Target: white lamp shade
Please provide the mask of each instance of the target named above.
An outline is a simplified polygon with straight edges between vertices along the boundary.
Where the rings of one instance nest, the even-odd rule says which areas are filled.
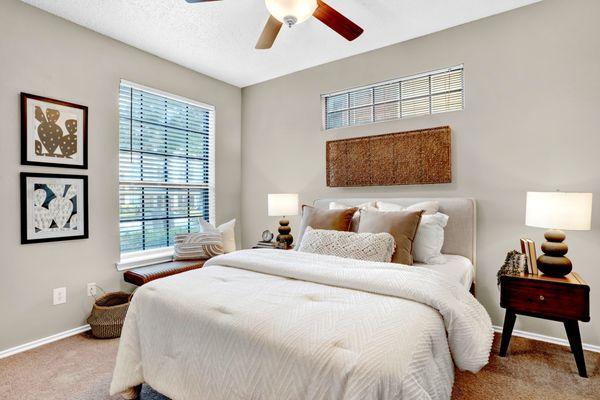
[[[266,6],[271,15],[281,22],[284,22],[285,17],[294,17],[297,19],[296,23],[301,23],[308,19],[313,14],[317,7],[317,0],[265,0]]]
[[[298,215],[298,194],[268,194],[268,216],[293,216]]]
[[[528,192],[526,204],[526,225],[531,226],[551,229],[572,230],[591,230],[592,193],[545,192]]]

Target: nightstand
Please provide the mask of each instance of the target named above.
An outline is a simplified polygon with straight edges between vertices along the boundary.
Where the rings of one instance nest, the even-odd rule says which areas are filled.
[[[294,246],[293,244],[289,247],[285,249],[281,248],[275,246],[275,242],[264,242],[260,241],[255,245],[250,248],[253,249],[264,249],[262,248],[270,249],[289,250],[293,250]]]
[[[589,286],[574,272],[564,277],[558,278],[545,275],[531,275],[527,274],[515,275],[505,275],[500,278],[501,286],[501,306],[506,309],[500,352],[501,357],[506,356],[517,314],[563,322],[580,376],[587,377],[586,369],[579,328],[578,321],[590,321],[589,302]]]

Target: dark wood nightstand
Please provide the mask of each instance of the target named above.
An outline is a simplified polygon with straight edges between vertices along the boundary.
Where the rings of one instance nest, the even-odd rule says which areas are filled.
[[[562,278],[551,277],[546,275],[506,275],[501,277],[501,306],[506,309],[500,352],[499,356],[506,356],[517,314],[558,321],[563,322],[580,376],[587,377],[586,369],[579,328],[578,321],[588,322],[590,318],[589,305],[589,286],[582,280],[578,274],[573,272]]]

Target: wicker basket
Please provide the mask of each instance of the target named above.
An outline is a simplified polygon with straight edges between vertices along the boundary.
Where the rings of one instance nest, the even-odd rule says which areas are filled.
[[[92,311],[87,321],[91,327],[92,333],[94,337],[103,339],[120,337],[121,331],[130,302],[132,294],[121,292],[111,292],[100,296],[95,302],[93,306]]]

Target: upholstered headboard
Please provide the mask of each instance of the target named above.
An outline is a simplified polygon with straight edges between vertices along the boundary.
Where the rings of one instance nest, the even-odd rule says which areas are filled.
[[[452,254],[461,255],[470,259],[475,266],[476,262],[476,204],[474,199],[468,198],[326,198],[314,200],[314,206],[320,208],[328,208],[330,202],[334,201],[353,206],[366,202],[378,200],[397,204],[405,206],[424,201],[435,201],[439,202],[440,207],[439,211],[449,216],[448,224],[445,229],[445,239],[442,252],[446,254]]]

